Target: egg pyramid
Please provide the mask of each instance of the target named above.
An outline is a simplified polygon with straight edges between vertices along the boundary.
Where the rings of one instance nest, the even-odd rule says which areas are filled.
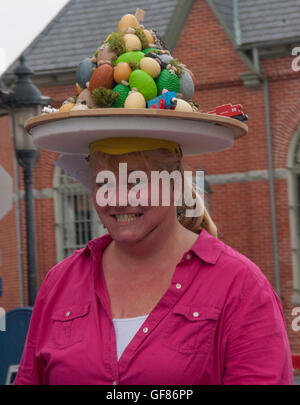
[[[81,61],[76,72],[76,86],[75,95],[66,100],[60,108],[59,112],[99,108],[165,108],[180,111],[198,111],[197,105],[191,100],[194,94],[194,78],[192,73],[177,59],[173,57],[161,38],[155,30],[148,30],[141,24],[144,20],[145,12],[137,8],[135,15],[131,14],[124,15],[119,22],[117,32],[111,32],[98,48],[92,57],[88,57]]]

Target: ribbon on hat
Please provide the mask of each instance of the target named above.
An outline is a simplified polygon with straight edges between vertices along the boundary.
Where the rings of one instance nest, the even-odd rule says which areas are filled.
[[[134,152],[140,151],[153,150],[161,148],[168,149],[173,152],[182,155],[180,145],[176,142],[159,139],[150,138],[128,137],[118,137],[116,138],[110,138],[98,140],[90,144],[90,157],[94,152],[99,151],[113,155],[119,155]]]

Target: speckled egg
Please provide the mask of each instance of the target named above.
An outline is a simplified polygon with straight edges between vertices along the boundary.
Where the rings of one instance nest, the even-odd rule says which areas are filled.
[[[90,58],[86,58],[79,64],[77,69],[76,76],[76,80],[80,87],[84,89],[85,87],[86,89],[86,83],[89,82],[93,73],[93,68],[97,68],[97,64],[93,63]]]
[[[129,87],[122,84],[118,84],[111,90],[114,92],[119,92],[119,96],[113,105],[114,108],[123,108],[124,106],[125,101],[128,96],[130,89]]]
[[[130,88],[137,88],[139,92],[143,95],[146,101],[147,101],[156,97],[157,95],[157,89],[156,84],[152,77],[147,73],[142,70],[138,69],[133,71],[129,78],[129,82]]]
[[[146,101],[143,95],[139,92],[133,92],[129,94],[125,101],[124,108],[146,108]]]
[[[194,83],[192,78],[190,74],[185,70],[183,70],[183,72],[180,77],[179,79],[180,83],[180,87],[182,95],[185,100],[188,100],[192,98],[194,94]]]
[[[116,83],[121,83],[123,80],[128,81],[131,73],[132,73],[132,69],[130,68],[129,64],[125,62],[121,62],[115,67],[114,72],[114,79]]]
[[[180,99],[176,99],[177,103],[176,108],[175,106],[175,111],[188,112],[193,112],[193,108],[192,107],[187,101]]]
[[[155,59],[148,57],[144,57],[140,62],[140,68],[144,71],[148,73],[153,78],[157,78],[159,75],[161,71],[160,65],[159,64]]]
[[[84,89],[79,95],[77,99],[77,103],[85,104],[89,107],[87,108],[93,108],[95,107],[95,103],[92,97],[91,93],[89,89]]]
[[[140,39],[134,34],[125,34],[124,37],[125,44],[126,50],[127,52],[134,51],[140,51],[142,48],[142,44]]]
[[[105,87],[106,89],[110,89],[113,87],[114,79],[114,70],[111,65],[107,64],[102,64],[104,65],[101,65],[94,71],[90,80],[89,87],[89,89],[92,93],[96,88],[101,87]]]
[[[66,102],[68,103],[65,103],[60,107],[59,112],[69,112],[75,105],[75,103],[70,102]]]
[[[175,73],[171,73],[171,71],[167,69],[164,69],[161,73],[156,81],[158,93],[159,95],[162,94],[162,90],[165,89],[178,93],[180,93],[180,82],[178,77]]]
[[[118,27],[118,31],[121,32],[121,31],[125,32],[129,29],[127,28],[137,28],[139,24],[138,21],[134,15],[130,14],[127,14],[123,16],[119,22]]]
[[[131,61],[135,61],[139,63],[144,56],[145,56],[143,52],[139,51],[130,51],[132,52],[127,52],[122,54],[117,58],[116,63],[117,64],[119,64],[121,62],[125,62],[130,63]]]

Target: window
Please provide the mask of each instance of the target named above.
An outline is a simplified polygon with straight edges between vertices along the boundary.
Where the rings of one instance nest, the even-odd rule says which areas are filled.
[[[107,232],[103,225],[100,221],[96,212],[93,206],[92,195],[84,186],[74,180],[58,167],[56,167],[54,179],[55,217],[56,236],[57,258],[58,262],[69,256],[77,249],[84,247],[88,241],[104,234]]]
[[[292,252],[292,256],[294,280],[294,287],[295,293],[294,298],[299,304],[300,300],[300,127],[299,127],[290,144],[288,160],[288,183],[289,199],[290,221]]]

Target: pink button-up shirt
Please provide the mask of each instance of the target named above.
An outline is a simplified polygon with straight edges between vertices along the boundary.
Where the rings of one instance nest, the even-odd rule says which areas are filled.
[[[260,269],[251,261],[213,236],[203,229],[192,248],[185,253],[176,267],[170,287],[154,308],[127,347],[118,361],[114,328],[110,311],[110,302],[103,275],[101,264],[102,252],[112,239],[109,233],[89,242],[84,249],[79,250],[49,271],[39,292],[34,309],[24,351],[15,384],[98,385],[118,384],[141,385],[275,384],[293,384],[291,356],[284,318],[280,301]]]

